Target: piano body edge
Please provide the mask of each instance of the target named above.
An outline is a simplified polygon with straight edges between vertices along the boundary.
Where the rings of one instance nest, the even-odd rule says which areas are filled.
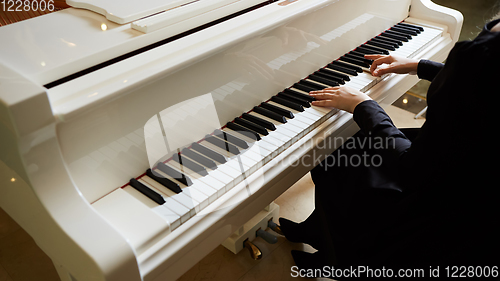
[[[0,130],[3,144],[0,148],[0,206],[27,232],[52,260],[56,266],[63,265],[64,269],[57,270],[71,272],[71,276],[80,280],[124,280],[128,278],[141,279],[134,252],[124,237],[106,222],[83,197],[70,177],[63,159],[56,134],[55,122],[45,90],[7,67],[0,64],[0,115],[2,119]],[[53,188],[58,186],[68,187],[63,189]]]

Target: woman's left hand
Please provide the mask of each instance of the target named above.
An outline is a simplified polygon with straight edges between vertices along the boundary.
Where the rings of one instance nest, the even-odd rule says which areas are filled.
[[[317,99],[311,104],[317,106],[330,107],[334,107],[352,113],[357,105],[362,102],[366,100],[372,99],[367,95],[359,91],[349,87],[345,86],[336,87],[328,88],[318,91],[313,91],[309,94]]]

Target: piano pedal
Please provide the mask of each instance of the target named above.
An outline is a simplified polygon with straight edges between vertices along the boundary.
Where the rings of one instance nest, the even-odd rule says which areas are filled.
[[[262,237],[266,242],[273,244],[277,242],[277,237],[265,231],[268,227],[269,222],[279,218],[279,206],[273,202],[242,226],[222,243],[223,246],[235,254],[237,254],[244,248],[248,249],[252,258],[256,260],[260,259],[262,256],[260,249],[251,242],[258,236]]]
[[[249,251],[250,255],[254,260],[258,260],[262,258],[262,253],[259,248],[247,239],[246,239],[243,244]]]
[[[280,226],[276,224],[273,220],[269,220],[268,224],[269,228],[270,228],[275,232],[280,235],[284,236],[284,234],[281,229]]]

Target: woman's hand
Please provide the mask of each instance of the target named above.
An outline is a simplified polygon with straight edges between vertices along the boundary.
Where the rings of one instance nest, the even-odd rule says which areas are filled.
[[[368,59],[374,60],[370,68],[370,72],[371,72],[373,76],[381,76],[388,73],[405,74],[416,74],[419,60],[411,59],[389,55],[365,55],[365,58]]]
[[[309,94],[317,99],[311,104],[317,106],[330,107],[334,107],[352,113],[357,105],[362,102],[366,100],[372,99],[367,95],[359,91],[349,87],[345,86],[336,87],[328,88],[318,91],[313,91]]]

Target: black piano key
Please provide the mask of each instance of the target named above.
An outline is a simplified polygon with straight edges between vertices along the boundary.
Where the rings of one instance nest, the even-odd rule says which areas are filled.
[[[361,67],[369,68],[370,66],[366,63],[360,60],[356,59],[346,56],[341,56],[343,57],[339,58],[341,60],[349,63],[354,64]]]
[[[228,122],[225,126],[234,131],[240,132],[245,135],[250,135],[251,137],[252,138],[258,141],[262,140],[261,139],[260,135],[254,131],[251,130],[247,128],[232,122]]]
[[[209,168],[213,170],[215,170],[217,167],[216,163],[212,160],[187,148],[184,148],[181,152],[181,154],[186,156]]]
[[[253,109],[255,112],[265,116],[281,123],[287,123],[286,117],[282,115],[269,110],[262,107],[255,106]]]
[[[408,30],[418,33],[416,34],[420,34],[422,31],[419,29],[406,26],[397,25],[393,26],[396,27],[400,29]]]
[[[308,87],[312,88],[316,90],[321,90],[327,87],[322,85],[303,79],[299,81],[299,84],[304,85]]]
[[[354,65],[339,61],[332,61],[331,64],[337,65],[345,68],[353,70],[359,73],[361,73],[364,71],[359,67]]]
[[[402,26],[406,27],[413,28],[417,29],[421,31],[424,31],[424,28],[419,26],[414,25],[405,23],[398,23],[397,26]]]
[[[149,198],[155,202],[160,205],[164,204],[165,202],[164,198],[159,194],[143,184],[136,180],[137,179],[132,178],[129,182],[130,186],[131,186]]]
[[[159,162],[157,166],[158,169],[164,173],[170,176],[180,182],[188,186],[192,185],[192,182],[190,178],[183,173],[179,172],[176,170],[170,167],[162,162]]]
[[[332,69],[326,68],[327,67],[318,70],[318,71],[329,75],[337,77],[345,81],[350,81],[350,79],[348,75],[341,73]]]
[[[292,87],[302,91],[307,92],[316,91],[317,89],[309,87],[305,85],[297,83],[295,83]]]
[[[372,50],[382,54],[388,55],[389,53],[389,51],[385,49],[374,46],[369,45],[367,44],[363,44],[363,45],[359,47],[364,48]]]
[[[274,96],[270,99],[273,101],[284,106],[298,111],[303,112],[304,110],[303,106],[297,103],[292,102],[288,100],[275,96]]]
[[[186,157],[177,153],[172,156],[172,159],[176,162],[184,166],[201,175],[201,176],[205,176],[209,174],[208,173],[204,167],[200,165]]]
[[[356,51],[362,53],[366,55],[377,54],[385,54],[385,52],[383,52],[376,50],[371,49],[362,47],[361,46],[356,48]]]
[[[356,76],[358,75],[356,71],[354,71],[354,70],[339,66],[340,65],[331,64],[331,63],[327,65],[327,67],[349,75]]]
[[[330,74],[325,71],[321,71],[321,69],[315,72],[314,73],[314,74],[328,79],[336,82],[341,85],[345,84],[344,80],[340,78]]]
[[[299,92],[292,89],[285,89],[283,92],[288,94],[296,96],[310,102],[317,100],[315,98],[307,94],[304,94]]]
[[[231,153],[235,155],[238,155],[240,152],[238,148],[232,144],[229,143],[223,140],[216,137],[210,135],[206,135],[205,138],[206,141],[218,147]]]
[[[243,149],[247,149],[249,146],[247,142],[237,137],[223,131],[217,129],[214,131],[214,135],[218,137]]]
[[[247,113],[243,113],[242,116],[242,118],[259,125],[262,126],[267,129],[272,131],[276,130],[276,126],[273,123],[258,117]]]
[[[292,112],[290,111],[277,106],[275,106],[271,104],[263,102],[259,105],[264,108],[286,117],[289,118],[294,118],[294,116]]]
[[[359,56],[358,56],[354,54],[348,53],[347,53],[343,56],[346,57],[361,61],[368,65],[368,68],[373,62],[373,60],[367,59],[363,56],[365,55]]]
[[[277,94],[278,97],[300,105],[307,108],[311,107],[311,106],[308,101],[301,99],[289,94],[283,93],[285,92],[281,92]]]
[[[164,186],[172,191],[176,193],[178,193],[182,192],[182,190],[178,184],[174,182],[167,178],[163,177],[150,169],[149,168],[146,172],[146,175],[150,177],[152,179]]]
[[[392,45],[386,44],[370,40],[365,45],[365,46],[369,46],[367,45],[378,47],[387,50],[395,51],[397,49]]]
[[[396,26],[393,27],[389,29],[391,30],[402,33],[408,34],[413,36],[417,36],[419,34],[416,31],[408,29],[402,28],[400,28]]]
[[[401,46],[397,43],[393,42],[385,41],[379,38],[375,37],[368,41],[370,42],[374,42],[377,43],[391,46],[395,48],[396,49],[400,47]]]
[[[192,144],[191,148],[196,151],[205,156],[222,164],[227,162],[226,158],[222,155],[197,143],[192,143]]]
[[[308,78],[308,79],[322,83],[331,87],[335,87],[339,86],[339,82],[338,84],[337,82],[321,76],[315,74],[311,74]]]
[[[408,34],[402,33],[392,30],[387,30],[384,32],[388,33],[404,37],[408,39],[409,40],[411,40],[413,37],[412,36]]]
[[[379,35],[375,37],[375,39],[378,39],[385,42],[389,42],[391,43],[398,44],[400,46],[404,45],[402,41],[387,37]]]
[[[265,127],[259,125],[251,122],[247,120],[238,117],[234,119],[234,123],[238,124],[249,129],[254,131],[262,135],[268,135],[268,132]]]
[[[391,33],[387,31],[386,31],[381,34],[381,35],[385,37],[391,38],[397,40],[405,42],[407,42],[410,40],[406,37],[402,36],[392,33]]]
[[[396,25],[393,27],[398,27],[396,28],[410,31],[417,33],[417,35],[421,33],[422,32],[418,29],[404,26]]]

